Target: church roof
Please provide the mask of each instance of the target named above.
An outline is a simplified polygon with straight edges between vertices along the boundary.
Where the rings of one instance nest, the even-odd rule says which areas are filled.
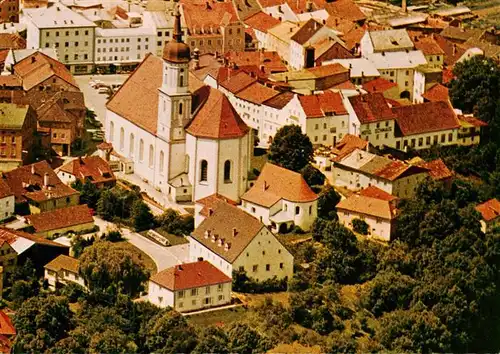
[[[192,121],[186,129],[189,134],[197,137],[217,139],[227,139],[243,137],[249,132],[249,128],[243,121],[231,104],[226,96],[219,91],[208,86],[204,86],[193,94],[199,98],[200,104],[195,110]]]

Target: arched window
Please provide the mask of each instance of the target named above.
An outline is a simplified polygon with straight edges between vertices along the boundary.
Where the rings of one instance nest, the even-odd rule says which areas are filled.
[[[113,142],[114,138],[114,123],[112,120],[110,123],[110,129],[109,138],[110,142]]]
[[[183,113],[183,103],[181,103],[183,102],[179,103],[179,115],[182,115]]]
[[[130,135],[129,148],[129,156],[132,157],[134,156],[135,150],[135,139],[134,134],[131,133]]]
[[[202,160],[200,164],[200,181],[207,181],[208,173],[208,164],[206,160]]]
[[[149,163],[148,161],[149,167],[153,167],[154,163],[154,150],[153,145],[150,145],[149,148]]]
[[[124,128],[122,128],[124,127],[120,128],[120,150],[123,151],[124,147]]]
[[[160,174],[163,174],[164,168],[164,152],[162,151],[160,151],[159,160],[159,168]]]
[[[139,150],[139,160],[142,161],[143,161],[144,155],[144,143],[143,139],[140,139]]]
[[[298,206],[296,206],[295,210],[295,214],[298,215],[300,214],[300,207]]]
[[[184,77],[181,75],[180,77],[179,86],[182,87],[184,86]]]
[[[230,160],[226,160],[224,164],[224,183],[231,183],[231,162]]]

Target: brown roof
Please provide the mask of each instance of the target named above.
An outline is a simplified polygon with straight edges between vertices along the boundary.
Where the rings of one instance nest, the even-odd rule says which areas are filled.
[[[287,105],[293,98],[295,94],[293,92],[287,91],[280,94],[269,99],[263,103],[264,105],[277,109],[281,109]]]
[[[32,225],[37,233],[42,232],[56,230],[80,225],[94,222],[91,211],[85,203],[81,205],[79,205],[63,208],[55,209],[51,211],[25,216],[28,223]]]
[[[7,241],[11,245],[21,238],[26,239],[35,243],[36,244],[65,248],[70,248],[67,246],[47,239],[43,237],[16,230],[9,229],[0,227],[0,245]]]
[[[484,220],[488,222],[493,220],[499,217],[500,215],[500,202],[496,199],[491,199],[489,200],[476,206],[475,208],[481,215]]]
[[[357,44],[359,44],[367,28],[363,27],[358,27],[354,29],[343,35],[342,38],[344,40],[346,48],[350,50],[354,49]]]
[[[89,156],[81,158],[77,158],[61,166],[59,170],[70,174],[81,180],[89,179],[93,183],[103,183],[117,180],[108,163],[99,156]]]
[[[392,110],[397,116],[396,121],[403,136],[426,133],[459,128],[460,125],[456,115],[451,106],[448,102],[440,101],[430,102],[405,106],[393,107]]]
[[[453,66],[462,56],[466,51],[468,49],[460,45],[452,42],[444,37],[440,35],[434,34],[432,37],[444,52],[444,64],[447,66]]]
[[[449,101],[449,89],[446,87],[438,83],[437,83],[432,86],[426,91],[422,94],[422,97],[428,101]]]
[[[301,26],[291,38],[294,41],[301,45],[303,45],[315,34],[324,26],[313,19],[309,19],[306,23]]]
[[[219,201],[216,206],[211,216],[207,217],[192,233],[191,236],[206,247],[230,263],[233,263],[244,250],[265,226],[256,218],[235,206]],[[224,245],[219,245],[219,239],[222,239]]]
[[[375,79],[374,79],[367,82],[362,85],[362,88],[368,92],[368,93],[385,92],[385,91],[397,86],[397,84],[386,79],[380,77]]]
[[[279,55],[276,51],[255,51],[251,52],[247,51],[239,52],[229,51],[225,56],[230,62],[235,64],[239,67],[242,67],[250,65],[255,65],[258,69],[262,64],[265,73],[269,74],[279,72],[283,72],[287,71],[287,67],[282,61],[281,57]]]
[[[210,28],[217,29],[222,25],[232,23],[239,22],[239,20],[232,3],[230,2],[224,2],[210,1],[199,3],[194,3],[186,1],[181,1],[184,18],[186,25],[191,33],[202,28],[206,30]]]
[[[267,33],[267,30],[281,23],[279,20],[261,11],[260,11],[255,14],[245,19],[244,23],[252,28],[262,32]]]
[[[382,200],[387,201],[393,201],[398,199],[397,197],[378,188],[374,186],[370,186],[366,188],[361,190],[358,194],[363,196]]]
[[[354,22],[361,21],[365,20],[366,18],[365,14],[361,11],[359,7],[351,0],[336,0],[325,5],[325,10],[331,15],[337,16]]]
[[[58,272],[61,270],[64,270],[69,271],[73,273],[79,273],[79,260],[75,258],[64,255],[60,255],[44,266],[45,269],[48,269],[53,271]]]
[[[33,164],[19,167],[11,171],[4,173],[4,180],[13,192],[17,202],[22,202],[32,200],[37,202],[79,194],[77,191],[66,185],[60,180],[48,163],[44,160]],[[48,186],[44,186],[44,177],[47,173],[48,179]]]
[[[421,50],[424,55],[442,55],[445,53],[433,37],[422,37],[420,38],[418,37],[413,40],[414,45],[417,50]]]
[[[369,93],[371,94],[366,94],[349,97],[349,100],[360,122],[363,124],[394,119],[396,118],[396,114],[392,111],[382,93]]]
[[[342,33],[342,34],[346,34],[358,27],[356,23],[340,16],[332,15],[330,15],[326,20],[326,21],[325,25]]]
[[[217,203],[221,201],[229,204],[235,206],[239,205],[238,204],[237,202],[225,197],[225,196],[216,193],[196,201],[197,204],[201,204],[203,207],[200,211],[200,215],[207,217],[209,216],[210,212],[210,210],[214,210],[216,206]]]
[[[217,268],[207,261],[199,261],[197,262],[180,264],[170,268],[168,268],[152,276],[150,280],[164,288],[171,290],[183,290],[214,285],[228,283],[233,280]]]
[[[240,72],[235,75],[233,75],[223,82],[219,84],[230,92],[235,94],[247,87],[251,85],[257,81],[257,79],[251,76],[244,72]]]
[[[334,42],[322,53],[316,55],[315,63],[319,67],[323,61],[328,61],[334,59],[350,59],[355,57],[349,51],[338,42]]]
[[[453,177],[453,173],[445,164],[442,159],[437,159],[432,161],[420,163],[419,165],[429,170],[428,172],[429,176],[435,180],[442,180]]]
[[[306,70],[318,78],[328,77],[329,76],[341,73],[348,72],[349,72],[349,69],[345,68],[343,65],[336,63],[332,64],[331,64],[305,69]]]
[[[381,167],[372,171],[372,174],[384,179],[392,181],[404,176],[413,171],[418,173],[427,171],[427,169],[422,166],[419,167],[407,164],[402,161],[398,160],[390,160],[389,163],[385,164]],[[362,169],[369,168],[368,165],[372,162],[376,162],[376,160],[374,159],[362,167]]]
[[[335,207],[339,210],[345,210],[347,211],[389,220],[396,218],[397,212],[393,202],[385,199],[381,199],[370,196],[366,196],[362,194],[354,194],[339,202]]]
[[[441,31],[440,35],[446,38],[450,39],[464,42],[471,38],[477,37],[478,38],[483,34],[484,30],[478,29],[465,29],[461,27],[448,26]]]
[[[26,47],[26,40],[16,33],[0,33],[0,49],[25,49]]]
[[[304,203],[316,200],[319,197],[313,192],[300,173],[295,172],[270,163],[266,163],[263,168],[253,187],[244,194],[240,199],[266,207],[270,207],[282,199],[293,202],[299,202]]]
[[[4,179],[0,179],[0,199],[3,198],[14,195],[14,194]]]
[[[249,132],[249,128],[240,117],[229,101],[227,97],[218,90],[205,85],[194,94],[198,96],[201,103],[197,108],[191,121],[186,130],[190,134],[197,137],[216,139],[229,139],[243,137]]]
[[[475,117],[471,114],[466,114],[462,115],[459,115],[457,116],[459,120],[459,121],[467,123],[463,125],[465,125],[469,124],[476,127],[483,127],[488,126],[488,123],[485,122]]]
[[[349,134],[346,134],[336,146],[332,149],[332,153],[337,156],[332,160],[339,161],[346,156],[356,149],[360,149],[365,150],[368,144],[368,141],[364,140],[357,136]]]
[[[0,335],[11,336],[15,335],[16,334],[16,330],[10,318],[4,311],[0,310]]]
[[[278,95],[280,92],[267,87],[257,82],[256,82],[242,90],[236,94],[236,97],[256,104],[260,104]]]
[[[344,106],[341,95],[339,93],[335,93],[331,91],[326,91],[321,94],[310,95],[304,96],[299,96],[299,100],[307,118],[313,118],[324,117],[334,115],[344,115],[348,114],[348,113]]]

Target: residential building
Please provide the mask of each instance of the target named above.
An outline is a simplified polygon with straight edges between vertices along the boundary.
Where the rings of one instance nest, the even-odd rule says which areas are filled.
[[[64,184],[57,176],[48,163],[44,160],[33,164],[19,167],[3,174],[3,178],[14,194],[16,203],[21,208],[22,205],[29,207],[30,213],[38,213],[71,206],[79,205],[79,192]]]
[[[422,95],[424,102],[445,101],[450,101],[449,93],[449,89],[441,84],[437,83],[435,83],[430,85]]]
[[[236,65],[236,68],[240,68],[244,69],[248,66],[254,66],[258,67],[261,72],[268,75],[275,73],[286,72],[287,68],[281,59],[277,52],[261,50],[260,51],[248,52],[249,51],[241,52],[230,52],[226,53],[224,57],[228,60],[229,66]]]
[[[152,276],[149,281],[148,294],[148,301],[161,308],[170,307],[179,312],[187,312],[225,305],[231,303],[231,295],[232,281],[231,277],[227,275],[207,261],[199,261],[195,262],[180,264],[162,271]]]
[[[50,290],[55,290],[65,285],[72,283],[85,287],[85,283],[83,278],[79,272],[80,263],[78,259],[65,255],[60,255],[45,265],[44,279],[48,284]]]
[[[380,77],[380,73],[379,72],[372,62],[365,58],[354,58],[350,59],[333,59],[328,61],[324,61],[323,65],[333,64],[337,63],[342,65],[350,70],[350,76],[351,82],[357,85],[362,85],[369,81],[376,79]]]
[[[253,151],[253,140],[248,126],[244,123],[227,98],[219,91],[208,86],[203,86],[195,90],[190,89],[189,62],[191,57],[189,46],[181,41],[180,14],[177,10],[174,31],[174,39],[165,46],[163,58],[158,58],[152,55],[147,56],[137,69],[107,103],[106,124],[106,140],[113,144],[116,159],[134,167],[135,173],[175,201],[192,201],[217,193],[237,201],[246,189],[248,172],[250,168],[250,158]]]
[[[337,0],[329,2],[327,1],[324,7],[330,16],[337,18],[341,18],[359,25],[363,25],[367,17],[356,3],[352,0]]]
[[[299,31],[301,27],[300,24],[290,21],[284,21],[279,24],[267,30],[267,40],[265,46],[266,50],[272,51],[276,51],[287,65],[290,63],[290,45],[293,35]]]
[[[293,274],[293,256],[280,242],[266,226],[256,218],[235,206],[220,201],[215,203],[211,213],[192,233],[188,238],[190,243],[189,256],[191,261],[207,260],[231,278],[233,270],[245,271],[249,278],[259,281],[263,281],[274,278],[278,279],[291,278]]]
[[[17,254],[12,245],[11,245],[13,238],[8,234],[4,233],[4,229],[0,229],[0,260],[2,263],[2,272],[1,277],[2,277],[1,281],[4,282],[17,267]]]
[[[246,25],[253,29],[256,37],[257,43],[257,49],[265,48],[267,41],[268,30],[280,24],[281,23],[279,19],[272,17],[272,16],[261,11],[245,19],[244,22]]]
[[[347,155],[333,159],[332,171],[334,185],[356,191],[372,186],[374,186],[388,193],[401,198],[410,198],[414,196],[417,186],[428,176],[428,170],[422,167],[411,165],[399,160],[393,160],[386,157],[379,156],[356,148]]]
[[[48,238],[56,238],[62,235],[70,233],[77,233],[92,232],[94,228],[94,221],[92,215],[93,213],[85,203],[81,205],[78,205],[55,209],[48,211],[26,216],[25,218],[28,225],[33,228],[34,234],[40,236]]]
[[[445,54],[443,50],[432,36],[424,37],[420,37],[416,36],[413,41],[416,50],[420,50],[424,55],[427,62],[427,66],[435,68],[442,69],[444,64],[444,56]]]
[[[433,180],[439,182],[443,183],[445,187],[450,188],[452,184],[454,177],[454,173],[446,165],[442,159],[437,159],[430,161],[425,161],[420,158],[421,157],[417,157],[410,160],[409,163],[415,165],[423,167],[427,169],[429,177]]]
[[[18,0],[4,0],[0,1],[0,23],[15,23],[19,22],[19,12],[20,8],[19,5],[20,1]]]
[[[367,237],[387,241],[391,241],[395,232],[395,222],[398,214],[396,206],[398,198],[374,186],[370,186],[340,201],[336,206],[339,223],[351,229],[353,228],[353,220],[358,219],[363,220],[368,226],[368,233]]]
[[[83,183],[89,181],[97,187],[99,188],[112,187],[116,184],[116,178],[107,161],[98,156],[86,156],[84,157],[79,157],[63,165],[56,170],[57,175],[63,183],[69,185],[78,180]]]
[[[36,116],[32,109],[27,105],[20,105],[12,103],[0,103],[0,171],[5,172],[10,171],[21,166],[25,163],[29,163],[32,157],[33,148],[36,144],[35,138],[36,124]]]
[[[366,31],[361,40],[360,45],[361,56],[366,57],[371,54],[378,53],[398,52],[413,51],[414,49],[414,45],[406,30],[404,29],[391,29],[393,30],[371,31]]]
[[[346,134],[331,150],[331,155],[332,159],[339,160],[346,156],[356,149],[364,150],[369,151],[370,145],[366,140],[364,140],[357,136],[350,134]]]
[[[16,329],[9,315],[2,310],[0,310],[0,351],[6,353],[10,353],[12,348],[13,343],[16,335]]]
[[[58,60],[57,53],[54,48],[41,48],[39,49],[10,49],[6,57],[3,70],[2,75],[8,75],[9,73],[13,73],[13,69],[12,69],[14,65],[27,57],[32,55],[37,52],[40,52],[53,59]]]
[[[195,213],[194,214],[194,227],[197,228],[199,224],[209,216],[210,216],[213,211],[216,207],[217,203],[221,202],[227,203],[233,206],[238,206],[238,203],[219,194],[215,194],[208,196],[196,201],[194,208]]]
[[[480,222],[481,226],[481,231],[484,233],[488,232],[494,229],[500,225],[500,202],[496,199],[491,199],[476,206],[475,209],[481,214],[481,218]]]
[[[297,15],[290,6],[291,5],[284,1],[273,1],[259,0],[263,12],[277,19],[282,22],[287,21],[295,22],[299,22],[299,19]]]
[[[275,134],[283,125],[294,124],[298,124],[298,120],[296,116],[290,113],[287,107],[292,99],[297,96],[293,92],[285,91],[263,102],[263,108],[264,116],[259,118],[262,120],[263,129],[259,131],[259,144],[262,146],[269,146],[272,142]]]
[[[93,68],[94,58],[95,29],[96,25],[80,14],[71,10],[59,2],[57,3],[48,3],[47,8],[32,8],[23,10],[24,19],[27,24],[27,48],[37,49],[40,48],[56,48],[59,54],[60,60],[69,67],[72,73],[82,74],[91,73]]]
[[[14,215],[15,203],[15,199],[14,194],[7,184],[3,179],[0,179],[0,220],[4,220],[9,218]]]
[[[11,33],[6,32],[4,33],[0,32],[0,51],[13,49],[14,50],[25,49],[26,47],[26,40],[22,37],[17,32]]]
[[[396,100],[400,98],[399,89],[397,84],[386,79],[380,77],[367,82],[362,85],[362,89],[368,93],[375,93],[379,92],[387,99]],[[425,94],[421,96],[425,96]]]
[[[336,42],[332,39],[328,38],[321,42],[316,45],[312,45],[315,49],[315,66],[327,65],[334,59],[350,59],[355,58],[354,56],[345,46],[338,42]]]
[[[156,48],[156,55],[161,57],[164,46],[172,39],[173,30],[174,26],[174,18],[167,9],[159,11],[145,11],[142,13],[143,17],[143,26],[146,28],[151,28],[156,31],[156,35],[155,39],[156,43],[154,47]],[[169,2],[161,2],[166,4]]]
[[[270,163],[266,163],[254,184],[242,197],[242,207],[245,211],[254,216],[266,225],[270,227],[273,232],[278,232],[285,233],[297,226],[303,230],[308,231],[317,217],[317,203],[318,195],[314,193],[300,174]]]
[[[432,34],[432,37],[441,48],[444,53],[444,63],[445,67],[452,68],[456,63],[464,61],[469,59],[477,55],[484,55],[484,51],[476,46],[471,46],[460,44],[455,43],[440,35],[436,34]]]
[[[471,145],[476,145],[480,143],[481,135],[481,129],[489,125],[487,123],[475,117],[471,114],[458,114],[457,117],[460,124],[460,128],[457,136],[458,140],[457,143],[460,145],[470,146]]]

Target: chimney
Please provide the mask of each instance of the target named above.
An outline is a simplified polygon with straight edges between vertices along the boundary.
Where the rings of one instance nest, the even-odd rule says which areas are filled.
[[[315,66],[315,48],[311,46],[308,46],[306,49],[305,62],[305,68],[311,68]]]
[[[224,241],[221,237],[218,241],[218,246],[221,247],[222,247],[223,243],[224,245]]]
[[[46,172],[44,175],[44,187],[48,187],[49,183],[49,174]]]
[[[206,10],[210,10],[211,8],[209,1],[207,1],[206,4]]]
[[[199,49],[197,48],[195,48],[193,52],[193,70],[198,70],[200,68],[199,61]]]
[[[212,216],[214,214],[214,210],[211,208],[209,208],[208,212],[209,216]]]
[[[338,27],[339,26],[339,22],[338,18],[335,18],[335,26]]]
[[[308,0],[306,3],[306,11],[308,12],[312,12],[313,10],[313,5],[311,0]]]
[[[261,64],[259,67],[260,70],[263,74],[265,71],[265,66]]]
[[[177,270],[182,271],[183,269],[182,265],[179,264],[177,267]]]
[[[381,53],[382,56],[385,56],[385,52],[383,50]]]
[[[232,236],[235,237],[236,237],[238,233],[236,228],[234,226],[232,229]]]
[[[453,47],[453,55],[456,55],[457,47],[456,49],[456,45],[454,42]]]
[[[402,6],[402,11],[406,13],[407,11],[407,0],[402,0],[402,4],[401,8]]]
[[[210,230],[206,230],[204,234],[205,239],[208,239],[209,238],[211,233]]]
[[[231,247],[231,243],[225,243],[225,248],[224,246],[225,251],[228,251]]]
[[[31,174],[35,175],[34,174],[36,173],[35,169],[35,165],[33,163],[31,166]]]
[[[35,63],[36,61],[36,60],[35,56],[32,56],[31,59],[31,63]]]

